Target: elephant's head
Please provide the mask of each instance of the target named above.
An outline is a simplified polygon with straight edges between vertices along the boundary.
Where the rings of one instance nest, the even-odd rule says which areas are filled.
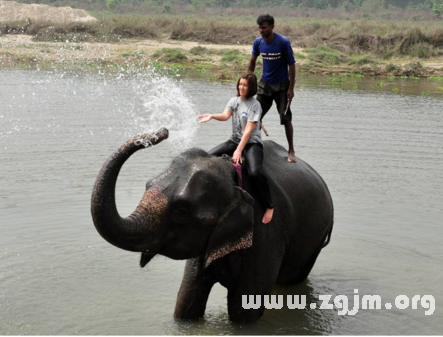
[[[162,128],[153,136],[139,136],[127,142],[106,161],[97,177],[93,192],[91,210],[94,223],[99,233],[110,243],[123,249],[142,253],[141,266],[145,266],[157,253],[175,259],[186,259],[204,255],[207,266],[216,259],[236,250],[247,248],[252,245],[253,222],[253,199],[247,192],[234,185],[234,170],[232,165],[223,159],[214,157],[199,149],[191,149],[176,157],[169,168],[163,173],[147,183],[146,190],[139,204],[131,215],[126,218],[120,218],[115,203],[115,185],[120,170],[125,161],[135,152],[146,147],[141,143],[157,144],[168,137],[168,131]]]

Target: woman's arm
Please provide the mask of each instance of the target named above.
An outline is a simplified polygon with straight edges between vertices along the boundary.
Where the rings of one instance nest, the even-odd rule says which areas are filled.
[[[246,126],[243,132],[243,134],[241,140],[236,149],[231,160],[235,163],[242,162],[241,156],[244,148],[248,142],[252,133],[252,132],[256,127],[257,122],[247,122]]]
[[[221,114],[210,114],[198,115],[199,120],[200,118],[199,123],[205,123],[213,119],[220,121],[225,121],[229,119],[232,115],[232,112],[230,108],[226,108]]]

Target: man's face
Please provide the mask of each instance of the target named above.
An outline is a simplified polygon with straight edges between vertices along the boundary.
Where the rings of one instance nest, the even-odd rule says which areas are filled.
[[[261,36],[266,39],[272,35],[272,30],[273,32],[274,25],[268,25],[270,24],[266,22],[258,26],[259,30]]]

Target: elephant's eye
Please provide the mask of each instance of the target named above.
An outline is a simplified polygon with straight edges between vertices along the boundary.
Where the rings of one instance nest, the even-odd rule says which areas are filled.
[[[191,221],[192,219],[192,215],[187,209],[181,208],[173,212],[173,217],[176,222],[183,223],[187,223]]]

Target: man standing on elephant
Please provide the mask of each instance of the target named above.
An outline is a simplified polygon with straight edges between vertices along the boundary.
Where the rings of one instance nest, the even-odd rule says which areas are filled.
[[[294,57],[290,41],[287,37],[273,32],[274,26],[274,18],[268,14],[257,17],[257,22],[261,37],[256,38],[253,44],[252,54],[248,69],[248,73],[253,73],[255,69],[257,57],[261,54],[263,59],[263,76],[259,83],[258,88],[257,99],[260,103],[262,108],[262,119],[272,106],[272,102],[275,100],[280,117],[280,123],[285,126],[285,131],[289,147],[288,152],[288,161],[295,163],[297,160],[294,153],[293,137],[292,114],[289,106],[294,96],[295,74],[296,74]]]

